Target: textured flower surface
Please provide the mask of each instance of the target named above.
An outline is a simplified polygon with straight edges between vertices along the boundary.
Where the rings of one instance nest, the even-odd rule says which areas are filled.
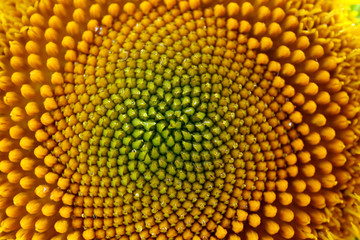
[[[286,239],[342,239],[359,237],[360,199],[359,117],[360,37],[353,15],[336,1],[308,0],[238,0],[222,1],[200,0],[150,0],[146,1],[88,0],[0,0],[0,239],[66,240],[85,239],[177,239],[281,240]]]

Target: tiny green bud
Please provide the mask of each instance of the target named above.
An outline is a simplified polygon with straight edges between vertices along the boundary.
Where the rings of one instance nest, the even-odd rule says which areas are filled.
[[[179,121],[170,120],[169,129],[181,129],[182,123],[183,122]]]
[[[200,96],[201,92],[201,88],[198,86],[196,86],[192,88],[192,92],[191,95],[192,97],[196,97]]]
[[[150,170],[147,170],[143,175],[145,180],[148,181],[150,181],[152,178],[152,174]]]
[[[194,168],[195,172],[198,172],[199,173],[204,171],[204,169],[202,165],[203,164],[199,162],[195,162],[194,164]]]
[[[140,100],[137,100],[137,107],[141,109],[143,109],[147,108],[148,104],[142,99],[138,99]]]
[[[133,137],[132,136],[128,136],[124,138],[123,139],[123,144],[127,146],[129,146],[133,140]]]
[[[201,121],[205,118],[206,114],[203,112],[198,112],[194,115],[195,121]]]
[[[178,169],[182,169],[184,166],[184,160],[178,157],[177,157],[174,162],[176,168]]]
[[[128,159],[129,158],[125,155],[120,155],[117,159],[117,165],[120,166],[121,166],[127,163]]]
[[[137,165],[137,161],[129,161],[128,164],[128,169],[130,172],[135,170]]]
[[[164,180],[166,175],[165,171],[163,170],[165,169],[159,169],[156,173],[157,176],[159,180]]]
[[[157,88],[156,93],[158,98],[160,99],[164,99],[164,93],[165,95],[164,89],[160,87],[161,88]]]
[[[159,167],[164,168],[167,166],[167,161],[164,156],[160,156],[158,160]]]
[[[169,150],[166,154],[167,161],[169,162],[173,162],[175,158],[175,154],[172,152],[170,151]]]
[[[173,185],[174,179],[174,177],[168,174],[166,174],[165,180],[165,184],[169,187]]]
[[[210,129],[211,133],[213,133],[215,135],[219,135],[222,131],[220,127],[216,126],[212,128],[211,127],[211,131]]]
[[[166,145],[170,147],[174,146],[175,142],[174,138],[172,137],[174,136],[169,136],[169,137],[166,142]]]
[[[193,163],[188,161],[186,161],[184,162],[185,168],[185,169],[188,173],[189,172],[193,171]]]
[[[136,171],[131,172],[130,175],[131,180],[135,181],[139,178],[140,174],[140,172],[135,170]]]
[[[149,81],[147,84],[147,90],[152,94],[156,93],[156,91],[157,87],[156,87],[154,82],[153,81]],[[153,74],[152,76],[154,76]],[[151,100],[150,101],[151,103]]]
[[[193,162],[200,162],[201,161],[201,157],[199,153],[194,151],[192,151],[191,154],[191,158]]]
[[[125,123],[125,125],[124,123],[122,129],[128,134],[129,134],[133,131],[134,127],[130,124],[129,123]]]
[[[166,129],[162,131],[161,136],[165,139],[167,139],[170,133],[170,130],[168,129]]]
[[[184,113],[191,116],[195,113],[195,109],[193,107],[189,107],[184,109]]]
[[[111,139],[107,137],[103,136],[102,138],[101,136],[100,142],[100,146],[105,147],[109,147],[110,145]]]
[[[181,96],[182,92],[182,91],[181,87],[177,87],[173,89],[172,92],[173,96],[176,97],[176,98]],[[175,98],[174,101],[176,100]],[[180,103],[180,100],[179,101]]]
[[[184,139],[184,140],[189,141],[193,140],[192,139],[192,134],[186,131],[182,131],[182,135]]]
[[[191,104],[193,108],[195,108],[199,106],[200,104],[200,99],[197,97],[193,97],[192,100]]]
[[[192,87],[189,85],[187,85],[183,87],[183,95],[186,96],[190,95],[192,90]]]
[[[109,128],[105,128],[107,129],[104,129],[103,134],[104,136],[109,137],[113,137],[114,133],[114,129]]]
[[[204,102],[200,102],[202,103],[197,107],[197,111],[202,112],[207,112],[208,110],[208,104]]]
[[[159,121],[164,120],[165,119],[164,115],[163,115],[159,112],[158,112],[155,117],[156,120]]]
[[[135,108],[135,100],[133,99],[126,99],[124,102],[125,106],[129,108]]]
[[[140,109],[139,112],[139,118],[143,120],[147,120],[149,118],[148,111],[145,109]]]
[[[206,178],[204,174],[202,173],[198,173],[197,176],[197,181],[202,185],[206,182]]]
[[[213,149],[213,144],[209,141],[203,141],[202,146],[203,144],[203,146],[206,150],[210,150]]]
[[[145,183],[145,179],[143,178],[139,178],[137,182],[136,183],[137,188],[142,189],[143,189]]]
[[[125,123],[130,121],[130,117],[126,114],[120,114],[118,118],[120,122],[121,123]]]
[[[192,148],[192,144],[190,142],[182,141],[182,144],[184,148],[186,151],[190,151]]]
[[[151,107],[157,107],[157,106],[159,102],[159,100],[157,96],[156,95],[152,95],[150,98],[149,103]]]
[[[136,150],[132,150],[132,151],[128,153],[128,155],[129,159],[134,160],[137,158],[138,152]]]
[[[129,174],[126,175],[121,178],[121,184],[124,186],[128,185],[130,181],[130,177]],[[119,195],[121,196],[121,192]]]
[[[136,139],[138,139],[142,137],[144,133],[144,130],[139,129],[135,129],[132,134],[132,136]]]
[[[146,131],[149,131],[154,129],[156,124],[156,122],[152,121],[144,121],[143,120],[142,125]]]
[[[176,143],[173,148],[174,153],[176,154],[180,154],[180,153],[182,150],[181,144],[177,143]]]
[[[144,164],[145,162],[148,166],[150,164],[152,160],[151,159],[149,155],[150,154],[146,154],[144,161]]]
[[[209,161],[211,158],[211,156],[209,152],[207,151],[202,151],[200,154],[202,160],[205,161]]]
[[[157,149],[158,148],[153,147],[151,151],[151,158],[155,159],[159,158],[160,155]]]
[[[215,148],[213,149],[212,149],[210,153],[211,153],[212,157],[215,159],[220,159],[221,157],[221,153]]]
[[[156,124],[156,126],[157,132],[161,133],[165,128],[166,126],[166,122],[164,121],[162,121]]]
[[[169,110],[165,112],[165,115],[166,119],[172,119],[174,115],[174,111],[170,110]]]
[[[132,149],[128,146],[125,146],[121,147],[119,151],[120,153],[120,154],[124,155],[129,153],[131,150]]]
[[[163,81],[163,85],[162,86],[165,92],[170,92],[172,88],[171,81],[168,80],[170,79],[165,76],[166,73],[168,77],[169,76],[171,75],[171,70],[165,69],[165,74],[163,75],[166,80]],[[165,100],[166,99],[166,95],[169,94],[171,95],[167,95],[171,98],[172,98],[172,94],[171,93],[167,93],[165,96]]]
[[[195,151],[200,152],[202,151],[202,147],[200,143],[193,143],[193,149],[194,147]]]
[[[156,134],[154,138],[153,136],[152,142],[154,146],[160,146],[160,145],[162,141],[161,136],[158,134]]]
[[[146,102],[148,102],[150,98],[151,94],[150,93],[147,89],[143,89],[145,90],[142,90],[141,95],[141,99],[142,99]]]
[[[148,68],[145,72],[145,79],[150,82],[153,80],[155,75],[154,72],[149,69]]]
[[[166,103],[162,101],[162,103],[161,101],[158,105],[158,110],[162,113],[164,113],[167,109],[168,108]]]
[[[185,71],[181,65],[178,65],[176,68],[175,73],[177,76],[182,77],[185,73]],[[181,63],[183,61],[183,57],[179,51],[175,56],[174,59],[179,63]]]
[[[182,107],[186,107],[190,105],[191,101],[191,98],[187,96],[185,96],[184,98],[183,96],[181,103]]]
[[[105,166],[105,164],[107,168],[111,169],[115,167],[116,167],[117,163],[117,159],[115,158],[113,158],[109,157],[111,158],[106,159],[108,158],[103,159],[105,160],[99,159],[99,162],[104,161],[104,164],[100,164],[100,166],[98,163],[99,168],[101,166]]]
[[[116,158],[119,154],[118,149],[110,148],[112,149],[109,149],[108,153],[108,157],[112,158]]]
[[[165,99],[165,103],[169,104],[168,105],[172,104],[173,100],[173,96],[172,93],[166,93],[165,96],[164,101]],[[168,84],[170,87],[169,91],[171,88],[171,83],[169,81],[166,82],[169,82]]]
[[[174,180],[174,186],[175,190],[181,190],[182,188],[182,182],[179,178],[175,177]],[[174,211],[174,208],[173,209]]]
[[[143,139],[148,142],[148,140],[149,142],[152,137],[154,133],[154,131],[148,131],[144,133]]]
[[[167,186],[162,182],[161,184],[160,182],[159,190],[160,194],[166,194],[167,192]],[[164,177],[165,179],[165,176]]]
[[[201,135],[207,140],[211,140],[213,138],[213,134],[209,131],[208,130],[206,131]]]
[[[133,127],[138,128],[138,127],[143,125],[143,122],[138,118],[134,118],[132,121],[132,123]]]
[[[180,153],[182,158],[186,161],[189,161],[190,159],[190,154],[188,152],[184,151],[183,151]]]
[[[179,130],[175,130],[174,133],[175,142],[178,142],[182,140],[182,135],[180,131]]]
[[[188,172],[187,175],[187,179],[190,183],[194,183],[196,180],[196,174],[192,172]]]
[[[162,154],[166,154],[168,150],[168,149],[165,143],[162,143],[159,149],[160,153]]]
[[[195,133],[193,134],[192,135],[193,139],[198,143],[202,141],[202,137],[199,133]]]
[[[119,166],[118,169],[118,174],[121,176],[123,176],[128,172],[126,166]]]
[[[132,144],[132,148],[135,149],[140,149],[143,143],[143,139],[141,139],[134,141]]]
[[[121,129],[116,131],[115,132],[114,137],[117,139],[123,139],[126,135],[126,133],[122,130]]]
[[[178,170],[178,171],[177,175],[180,180],[185,180],[187,176],[186,177],[186,173],[182,170]]]
[[[171,164],[168,164],[167,169],[168,174],[169,174],[173,176],[175,175],[177,171],[176,170],[175,166]]]
[[[152,161],[150,165],[150,171],[154,173],[158,171],[158,165],[157,161]]]
[[[141,91],[137,88],[132,88],[131,91],[131,96],[135,98],[135,99],[139,99],[141,94]]]
[[[120,121],[116,120],[112,120],[110,124],[110,128],[114,130],[118,130],[121,126]]]

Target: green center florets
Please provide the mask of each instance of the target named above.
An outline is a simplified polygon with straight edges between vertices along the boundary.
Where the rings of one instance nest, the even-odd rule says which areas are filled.
[[[218,113],[221,85],[211,84],[211,75],[205,71],[206,64],[199,66],[187,64],[178,65],[175,59],[170,59],[164,54],[160,55],[156,52],[151,53],[152,58],[145,61],[141,59],[135,60],[131,58],[126,59],[127,66],[121,72],[125,77],[117,78],[109,88],[117,88],[118,92],[103,100],[103,105],[106,109],[106,114],[99,119],[98,125],[104,128],[99,144],[100,146],[98,155],[115,160],[118,173],[122,178],[122,184],[126,186],[129,180],[138,181],[140,176],[151,183],[152,189],[161,186],[160,193],[166,193],[165,185],[180,190],[185,180],[191,183],[198,182],[203,185],[206,180],[215,180],[215,161],[222,161],[220,152],[216,149],[224,143],[219,137],[223,129],[229,126],[229,122]],[[97,132],[95,127],[93,134]],[[200,57],[195,55],[195,59]]]

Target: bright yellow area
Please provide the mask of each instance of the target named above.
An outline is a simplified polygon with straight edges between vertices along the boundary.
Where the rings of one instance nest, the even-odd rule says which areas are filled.
[[[14,35],[19,31],[24,24],[23,19],[27,12],[30,6],[34,4],[35,0],[1,0],[0,3],[0,55],[4,55],[4,49],[6,49],[8,45],[8,41],[14,39]]]

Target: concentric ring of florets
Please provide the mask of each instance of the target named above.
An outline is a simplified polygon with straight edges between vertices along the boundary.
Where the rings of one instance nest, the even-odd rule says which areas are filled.
[[[147,213],[143,213],[140,219],[136,212],[131,216],[135,221],[136,228],[141,230],[146,226],[140,221],[151,217],[155,211],[154,219],[163,226],[159,232],[165,232],[170,227],[168,220],[173,225],[183,218],[185,224],[180,222],[175,230],[180,234],[198,218],[204,227],[213,213],[207,205],[216,208],[219,196],[222,202],[227,202],[231,195],[220,193],[226,183],[226,191],[232,193],[235,177],[234,157],[238,157],[245,152],[244,160],[250,160],[255,157],[258,162],[265,157],[259,151],[256,137],[252,134],[258,134],[260,127],[270,129],[262,112],[259,116],[256,104],[264,111],[267,104],[256,95],[251,96],[251,90],[261,96],[265,91],[256,85],[261,84],[268,88],[268,80],[260,81],[265,70],[262,65],[258,64],[255,74],[250,74],[256,59],[248,60],[242,72],[255,81],[248,81],[233,70],[229,71],[229,67],[239,71],[239,62],[234,64],[232,58],[237,51],[228,51],[223,66],[219,65],[223,59],[222,47],[226,44],[235,46],[236,42],[229,42],[225,37],[220,38],[217,49],[210,47],[217,39],[210,34],[210,39],[206,39],[208,33],[199,31],[200,39],[194,34],[188,38],[187,31],[183,26],[181,34],[172,21],[173,32],[169,33],[166,27],[161,25],[162,18],[157,18],[159,30],[145,18],[144,22],[150,25],[145,31],[142,25],[130,31],[133,20],[130,16],[121,26],[129,31],[127,36],[110,29],[105,25],[95,27],[93,33],[88,31],[83,34],[83,39],[93,39],[85,49],[89,54],[87,64],[82,67],[80,62],[74,61],[80,71],[75,69],[73,78],[82,84],[74,85],[85,91],[90,104],[84,104],[83,109],[96,105],[95,114],[87,116],[83,111],[77,117],[93,135],[90,139],[84,139],[85,150],[82,146],[79,152],[85,152],[89,161],[78,168],[81,174],[105,176],[109,166],[111,179],[119,175],[115,186],[132,193],[127,196],[134,199],[142,195],[142,208],[149,207],[148,198],[153,195],[168,194]],[[258,177],[250,173],[244,178],[246,171],[239,171],[236,176],[246,179],[241,185],[238,180],[239,189],[246,189],[243,208],[252,197],[251,206],[256,212],[264,183],[260,180],[255,186],[254,180]],[[188,215],[183,210],[175,212],[169,207],[164,211],[159,213],[157,207],[165,207],[178,196],[185,211],[193,208],[195,202],[196,208]],[[230,137],[238,132],[234,126],[229,127],[229,121],[243,127],[235,140]],[[184,15],[189,24],[194,24],[201,16]],[[225,204],[215,217],[217,223],[226,210]],[[238,149],[237,141],[247,138],[242,145],[242,153]],[[72,109],[74,115],[83,107],[78,104]],[[238,169],[245,169],[245,164],[237,161]],[[247,168],[256,169],[256,163],[249,163]],[[202,21],[204,28],[206,20],[211,27],[211,17]],[[264,141],[263,148],[269,150],[268,142]],[[172,38],[161,39],[160,37],[173,34]],[[257,55],[252,50],[249,55],[254,59]],[[202,229],[199,222],[193,232]],[[242,110],[237,106],[242,96]],[[259,172],[263,172],[264,165],[260,163]],[[184,16],[179,16],[176,21],[184,21]],[[242,54],[248,47],[243,42]],[[105,16],[101,22],[109,21],[109,16]],[[101,36],[103,31],[112,38]],[[222,31],[226,31],[224,18]],[[267,116],[272,117],[272,111],[268,111]],[[276,73],[267,72],[272,78]],[[279,123],[273,118],[274,127]],[[131,50],[134,41],[137,48]],[[206,206],[205,214],[199,215]],[[185,236],[191,236],[192,232],[188,231]],[[82,185],[93,185],[89,181]],[[135,191],[135,186],[139,188],[144,190]],[[209,200],[210,193],[215,196]],[[260,173],[260,178],[264,178],[264,174]],[[200,193],[202,199],[197,202]],[[213,58],[213,51],[218,51]],[[275,150],[278,143],[273,143]],[[235,149],[230,156],[230,149]],[[239,83],[245,86],[242,90]],[[87,217],[94,216],[90,212]],[[272,99],[268,95],[266,100]],[[228,130],[225,134],[221,130]],[[222,179],[227,176],[226,182]],[[270,175],[270,179],[276,176]]]
[[[342,26],[341,12],[332,12],[324,18],[326,5],[309,3],[303,6],[297,1],[266,1],[217,4],[206,1],[145,1],[137,3],[93,3],[78,0],[55,3],[40,1],[36,12],[32,14],[26,40],[13,41],[10,46],[10,66],[2,75],[0,88],[5,91],[2,112],[10,112],[10,117],[1,117],[3,136],[0,146],[9,159],[1,162],[0,169],[9,181],[1,185],[4,207],[11,200],[15,203],[6,210],[7,217],[1,224],[9,236],[38,238],[99,239],[181,238],[186,239],[252,239],[295,238],[302,239],[347,234],[352,229],[341,226],[342,221],[359,221],[352,214],[354,191],[358,177],[354,170],[356,149],[357,91],[355,57],[350,52],[356,45],[347,31],[334,35]],[[66,13],[71,8],[72,18]],[[39,41],[46,47],[42,50]]]

